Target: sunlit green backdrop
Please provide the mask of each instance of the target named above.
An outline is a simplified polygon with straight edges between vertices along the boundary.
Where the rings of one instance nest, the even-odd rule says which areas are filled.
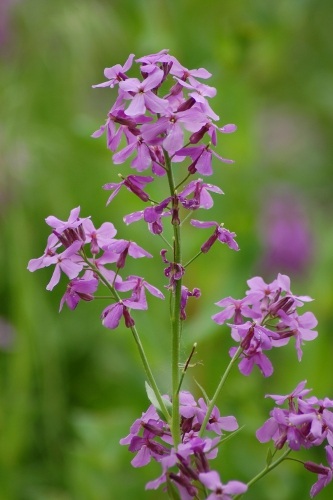
[[[222,414],[235,414],[245,429],[221,451],[217,465],[224,479],[249,480],[264,464],[266,448],[255,441],[254,432],[266,419],[271,406],[262,396],[267,393],[287,393],[304,378],[317,396],[333,398],[332,354],[333,263],[332,172],[333,158],[333,55],[332,32],[333,8],[332,0],[163,0],[2,0],[0,16],[0,244],[0,498],[6,500],[66,500],[161,499],[162,491],[144,493],[145,483],[161,474],[158,465],[136,470],[130,467],[131,454],[117,443],[148,404],[144,390],[144,375],[133,342],[124,326],[115,331],[103,329],[99,317],[103,305],[99,301],[79,304],[77,310],[58,313],[58,304],[67,284],[65,278],[51,294],[45,290],[51,272],[50,268],[31,275],[26,269],[28,259],[42,255],[48,231],[43,219],[50,214],[66,219],[71,208],[80,205],[82,216],[92,215],[97,226],[107,219],[115,224],[123,238],[131,238],[156,255],[152,262],[138,262],[127,271],[145,275],[147,280],[163,289],[162,265],[158,253],[162,244],[139,223],[126,229],[122,216],[143,206],[126,192],[106,208],[107,193],[100,188],[105,182],[115,182],[119,167],[114,167],[104,139],[93,140],[90,136],[104,121],[115,95],[110,89],[92,89],[91,85],[103,81],[103,68],[124,62],[131,51],[140,56],[167,48],[188,68],[205,67],[214,75],[210,83],[219,89],[212,108],[221,116],[221,124],[237,123],[237,134],[219,137],[218,153],[237,161],[233,166],[216,163],[214,182],[225,190],[225,196],[217,197],[211,219],[221,220],[238,235],[241,252],[235,253],[217,244],[210,254],[195,263],[188,285],[202,288],[202,299],[192,301],[184,332],[183,357],[194,341],[198,342],[197,366],[189,374],[185,387],[200,393],[191,380],[193,376],[211,395],[228,358],[229,336],[227,328],[217,327],[209,317],[218,310],[213,303],[228,295],[242,297],[247,279],[259,273],[268,281],[279,271],[291,273],[294,293],[309,294],[316,299],[310,306],[319,319],[319,339],[305,346],[301,365],[292,346],[273,353],[275,376],[265,381],[257,371],[248,379],[235,372],[220,401]],[[148,315],[137,313],[137,323],[162,391],[170,390],[168,317],[160,302],[152,298]],[[298,500],[306,497],[315,477],[295,462],[287,462],[249,492],[247,498],[259,500]],[[288,269],[277,259],[270,267],[265,260],[268,233],[278,222],[286,232],[294,207],[307,230],[303,243],[294,231],[283,241],[284,256],[298,248],[295,262]],[[186,234],[188,256],[196,251],[204,236],[200,230]],[[283,214],[277,222],[271,214],[271,201],[279,197]],[[325,461],[323,452],[300,453],[304,460]],[[331,498],[333,485],[318,498]]]

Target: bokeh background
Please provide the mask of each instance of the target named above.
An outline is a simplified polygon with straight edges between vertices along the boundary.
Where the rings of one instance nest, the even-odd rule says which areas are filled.
[[[332,176],[333,150],[333,48],[332,37],[333,5],[331,0],[205,0],[103,0],[1,0],[0,7],[0,394],[0,498],[6,500],[111,500],[121,498],[164,498],[161,491],[144,493],[144,483],[160,474],[158,465],[136,470],[130,467],[131,453],[117,444],[147,405],[139,357],[127,330],[107,331],[99,321],[101,303],[83,303],[73,312],[66,309],[59,316],[58,305],[66,286],[65,280],[51,293],[44,290],[51,273],[50,268],[31,275],[26,269],[28,259],[42,255],[48,231],[43,219],[51,213],[65,219],[72,208],[80,204],[82,215],[92,215],[97,226],[109,219],[126,239],[122,216],[141,207],[126,192],[106,208],[107,193],[100,186],[115,181],[119,168],[114,168],[103,138],[95,141],[90,136],[104,121],[115,95],[110,89],[92,89],[91,85],[103,81],[103,68],[124,62],[131,51],[140,56],[167,48],[188,68],[205,67],[214,75],[210,83],[219,89],[212,108],[221,116],[221,124],[237,123],[237,134],[219,137],[218,153],[236,160],[233,166],[216,163],[214,182],[227,193],[217,198],[211,219],[224,220],[226,227],[236,232],[241,249],[237,254],[217,244],[207,259],[195,262],[188,285],[201,287],[203,297],[192,301],[184,333],[183,357],[195,340],[198,344],[197,366],[191,370],[184,386],[199,395],[192,376],[211,394],[228,359],[229,331],[216,325],[208,318],[218,310],[213,303],[228,295],[242,298],[248,278],[259,273],[269,281],[279,272],[291,274],[294,293],[309,294],[316,300],[310,306],[319,319],[319,339],[306,345],[301,365],[292,346],[274,353],[275,376],[265,381],[256,371],[249,379],[234,373],[219,403],[224,414],[234,413],[245,430],[222,449],[217,464],[224,480],[236,478],[246,481],[259,471],[265,460],[266,448],[255,441],[254,432],[266,419],[271,406],[264,393],[289,393],[300,380],[306,379],[316,396],[333,398],[332,354],[333,262]],[[159,301],[152,299],[149,315],[137,314],[138,328],[163,391],[169,391],[169,341],[167,315]],[[307,497],[316,476],[304,471],[300,464],[288,461],[253,488],[245,498],[260,500],[297,500]],[[162,244],[138,223],[130,227],[132,239],[157,255],[148,268],[141,261],[127,271],[143,275],[157,286],[165,286],[158,252]],[[187,236],[189,256],[202,241],[203,233]],[[321,450],[299,453],[304,460],[326,461]],[[333,486],[317,498],[331,498]]]

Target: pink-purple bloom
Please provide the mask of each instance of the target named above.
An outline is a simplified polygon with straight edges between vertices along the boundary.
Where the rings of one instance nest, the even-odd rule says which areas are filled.
[[[231,232],[225,228],[220,224],[214,221],[202,221],[191,219],[191,225],[198,228],[204,228],[215,227],[215,230],[212,236],[201,246],[201,250],[203,253],[207,253],[213,244],[218,240],[222,243],[226,243],[231,249],[235,250],[239,250],[238,245],[234,238],[236,234]]]
[[[299,450],[301,447],[308,448],[321,445],[326,438],[329,444],[333,444],[332,434],[333,428],[333,412],[327,408],[333,408],[333,401],[326,398],[322,401],[315,397],[309,398],[304,398],[310,390],[304,389],[306,381],[302,381],[295,389],[292,393],[286,396],[267,395],[275,400],[279,406],[288,401],[288,408],[286,409],[276,407],[270,413],[270,417],[257,432],[256,435],[260,442],[267,442],[272,439],[276,448],[281,449],[285,444],[293,450]]]
[[[199,480],[212,492],[207,498],[207,500],[231,500],[233,496],[245,493],[248,489],[247,485],[239,481],[230,481],[226,484],[222,484],[219,474],[215,470],[207,472],[203,472],[199,474]]]
[[[328,466],[319,465],[312,462],[305,462],[304,465],[306,469],[310,471],[318,474],[318,478],[315,484],[311,488],[310,493],[311,499],[315,496],[325,487],[332,481],[333,477],[333,448],[328,444],[325,448]]]
[[[171,481],[182,499],[194,499],[198,492],[198,481],[215,492],[216,498],[228,499],[230,494],[246,490],[246,485],[240,486],[233,482],[224,485],[222,491],[220,483],[210,469],[210,461],[215,459],[218,453],[218,442],[225,431],[232,432],[239,428],[235,417],[231,416],[222,417],[216,405],[212,411],[205,429],[216,436],[212,438],[199,436],[199,432],[208,410],[207,405],[202,398],[197,401],[189,391],[181,391],[179,395],[180,405],[179,411],[181,418],[181,443],[175,449],[169,426],[157,412],[153,404],[148,408],[147,412],[143,413],[141,418],[136,420],[130,430],[130,434],[121,440],[120,443],[128,446],[129,451],[137,454],[132,461],[133,467],[140,467],[149,463],[152,459],[160,463],[162,467],[162,475],[146,485],[146,489],[156,489],[164,483]]]

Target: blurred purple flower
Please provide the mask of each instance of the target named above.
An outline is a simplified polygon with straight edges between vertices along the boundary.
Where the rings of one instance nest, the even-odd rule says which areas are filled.
[[[306,213],[304,204],[297,193],[291,192],[283,193],[267,197],[264,202],[259,230],[260,231],[263,248],[263,254],[261,258],[260,266],[267,272],[274,274],[278,271],[290,274],[302,275],[308,268],[313,256],[314,246],[314,237],[311,232],[310,228],[310,224]]]

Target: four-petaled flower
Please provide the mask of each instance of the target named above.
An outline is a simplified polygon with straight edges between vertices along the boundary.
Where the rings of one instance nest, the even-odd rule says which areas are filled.
[[[201,251],[206,254],[217,239],[222,243],[226,243],[231,249],[235,250],[239,250],[238,243],[233,239],[236,235],[235,233],[231,232],[225,228],[220,224],[214,221],[201,221],[193,219],[192,218],[191,223],[194,227],[203,228],[215,227],[215,230],[212,236],[201,246]]]

